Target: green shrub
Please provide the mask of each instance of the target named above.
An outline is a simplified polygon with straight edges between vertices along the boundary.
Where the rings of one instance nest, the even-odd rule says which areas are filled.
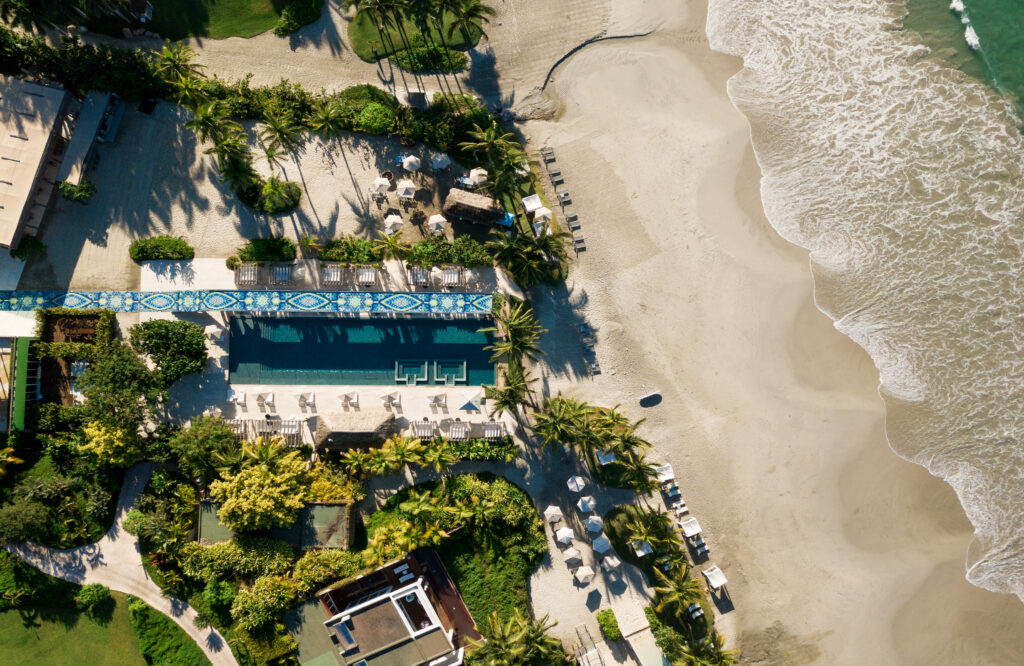
[[[165,383],[169,386],[184,376],[202,371],[207,359],[206,340],[203,328],[197,324],[185,321],[156,319],[147,321],[132,327],[129,331],[130,341],[133,348],[149,356],[158,367]]]
[[[239,249],[237,255],[241,261],[250,262],[276,262],[293,261],[296,257],[296,247],[293,241],[284,237],[273,237],[269,238],[251,240]]]
[[[623,639],[616,617],[613,610],[609,608],[600,611],[596,614],[596,618],[603,634],[608,641],[619,641]]]
[[[427,267],[450,263],[463,265],[467,267],[489,266],[493,265],[493,259],[481,243],[468,236],[460,235],[453,241],[449,241],[442,237],[436,236],[427,237],[411,246],[406,257],[408,264]]]
[[[286,542],[274,539],[244,535],[240,535],[229,541],[209,546],[202,546],[196,543],[188,544],[182,551],[182,568],[184,573],[194,579],[206,581],[231,577],[254,578],[258,576],[282,574],[290,569],[294,556],[293,550]]]
[[[151,608],[140,599],[129,597],[129,618],[136,632],[141,652],[148,664],[184,666],[208,666],[210,662],[194,640],[167,616]]]
[[[269,214],[280,214],[294,209],[301,199],[302,188],[296,183],[289,181],[283,181],[271,176],[263,185],[255,207],[259,211]]]
[[[293,577],[298,584],[300,593],[307,594],[313,592],[325,585],[347,578],[357,573],[364,565],[362,554],[341,550],[328,549],[324,550],[310,550],[295,564]]]
[[[230,613],[240,628],[250,632],[262,629],[277,619],[297,598],[298,588],[295,582],[283,576],[262,576],[256,580],[252,587],[241,589],[233,601]]]
[[[379,262],[382,258],[381,252],[371,240],[354,236],[347,236],[327,242],[319,253],[320,261],[335,262],[340,262],[352,264],[366,264]]]
[[[138,262],[149,260],[190,260],[194,258],[195,253],[193,248],[182,238],[166,236],[158,236],[150,238],[134,240],[129,249],[129,254],[131,259]]]
[[[393,127],[395,120],[395,114],[387,107],[375,102],[367,105],[360,113],[358,117],[358,127],[364,131],[375,134],[382,134],[386,133]]]
[[[237,255],[232,255],[225,260],[225,264],[228,269],[234,271],[237,267],[241,265],[242,261]]]
[[[79,185],[73,185],[65,181],[58,182],[58,188],[65,199],[85,205],[96,192],[97,188],[89,181],[83,179]]]
[[[292,33],[304,26],[313,23],[319,19],[325,0],[292,0],[282,11],[274,30],[275,35],[282,36]]]
[[[657,644],[667,658],[673,663],[683,663],[686,656],[685,648],[686,638],[674,628],[663,623],[655,611],[651,606],[645,606],[644,611]]]
[[[76,585],[54,578],[25,563],[16,556],[0,548],[0,612],[33,604],[45,604],[57,607],[69,606],[74,603],[74,596],[79,589]]]
[[[450,450],[462,461],[488,461],[497,460],[510,462],[516,457],[518,450],[512,437],[507,436],[495,441],[490,441],[485,439],[477,438],[460,441],[449,441]],[[434,444],[439,444],[439,440],[435,440]]]
[[[95,614],[99,608],[110,602],[111,598],[110,590],[101,584],[97,583],[93,583],[82,586],[75,598],[75,602],[77,607],[88,614]]]
[[[46,251],[47,247],[41,240],[34,236],[25,235],[21,239],[18,244],[17,248],[11,248],[9,251],[11,257],[25,261],[42,254]]]
[[[414,47],[400,51],[393,56],[393,60],[401,67],[409,71],[421,73],[436,72],[450,72],[459,71],[465,68],[469,62],[467,55],[461,52],[445,48],[435,44],[429,44],[425,46]]]

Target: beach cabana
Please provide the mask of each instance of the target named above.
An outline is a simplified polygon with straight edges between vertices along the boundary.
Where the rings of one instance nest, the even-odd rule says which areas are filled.
[[[593,511],[596,505],[596,499],[592,496],[585,496],[580,498],[580,499],[577,503],[579,510],[584,513],[589,513]]]
[[[471,170],[468,176],[469,180],[473,185],[478,186],[482,185],[488,181],[488,175],[487,170],[479,167]]]
[[[442,206],[442,210],[447,220],[457,220],[477,224],[503,224],[506,214],[496,206],[492,198],[484,195],[453,187],[449,191]]]
[[[558,543],[567,545],[572,543],[574,539],[574,533],[572,529],[564,526],[555,532],[555,538]]]
[[[543,203],[538,194],[533,194],[522,198],[522,203],[526,213],[531,213],[543,208]]]
[[[622,562],[617,556],[613,555],[609,555],[602,560],[601,565],[606,571],[612,571],[617,569],[621,566]]]
[[[571,569],[581,566],[583,563],[581,552],[575,548],[570,548],[564,551],[565,563]]]
[[[503,423],[498,421],[490,421],[483,424],[483,438],[492,441],[499,439],[505,435],[505,427]]]
[[[385,227],[385,231],[389,233],[393,233],[400,229],[405,224],[400,215],[392,214],[385,217],[384,221]]]
[[[448,168],[451,164],[451,159],[447,154],[443,153],[433,154],[431,158],[431,165],[435,170]]]
[[[390,187],[391,181],[383,177],[378,177],[373,182],[369,189],[372,194],[379,195],[383,195]]]
[[[594,551],[600,554],[604,554],[612,549],[611,541],[605,536],[600,536],[592,541],[592,547]]]
[[[323,263],[321,266],[321,278],[323,286],[337,286],[342,285],[344,273],[341,263]]]
[[[603,529],[603,519],[598,516],[590,516],[585,522],[585,527],[587,531],[595,534],[600,533]]]
[[[414,266],[409,269],[410,281],[416,286],[427,286],[429,283],[429,274],[423,267]]]
[[[595,573],[592,568],[586,566],[578,568],[573,577],[580,583],[585,585],[589,583],[593,580]]]
[[[416,185],[410,180],[406,179],[399,182],[396,188],[396,191],[400,199],[413,199],[416,191]]]
[[[443,215],[435,214],[429,217],[427,221],[427,228],[430,234],[439,234],[443,233],[447,224],[447,220]]]
[[[585,480],[581,476],[576,475],[571,477],[567,481],[567,485],[569,489],[573,492],[581,492],[585,488],[586,484]]]
[[[702,573],[706,580],[709,588],[714,591],[716,591],[726,586],[727,582],[727,578],[717,565],[712,565],[712,566],[702,571]]]
[[[678,525],[684,536],[684,537],[689,538],[695,537],[701,533],[701,527],[696,518],[691,516],[691,517],[679,522]]]
[[[469,425],[467,422],[457,421],[450,422],[449,428],[448,439],[455,441],[464,441],[468,439],[469,435]]]
[[[402,167],[408,171],[414,172],[420,169],[421,163],[420,158],[414,155],[406,155],[402,160]]]
[[[552,219],[553,215],[552,211],[548,208],[543,206],[535,211],[534,212],[534,221],[549,221]]]
[[[555,523],[560,522],[563,518],[563,514],[559,507],[554,505],[550,505],[545,509],[543,514],[545,519],[548,523]]]
[[[616,456],[610,451],[597,451],[596,454],[597,461],[599,465],[604,466],[616,461]]]
[[[653,550],[650,544],[646,541],[634,541],[630,541],[630,545],[637,557],[643,557],[652,553]]]

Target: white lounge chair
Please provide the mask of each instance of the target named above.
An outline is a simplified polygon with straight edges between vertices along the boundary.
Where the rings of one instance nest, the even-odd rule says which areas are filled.
[[[712,565],[712,566],[702,571],[702,573],[706,580],[709,588],[714,591],[716,591],[726,586],[727,582],[727,578],[717,565]]]
[[[228,401],[233,403],[239,405],[245,404],[246,400],[246,395],[244,391],[236,390],[229,390],[228,395]]]
[[[310,392],[308,393],[304,393],[299,395],[299,406],[316,406],[316,397],[314,392]]]
[[[354,392],[352,393],[346,393],[341,396],[342,405],[344,406],[359,407],[359,394]]]

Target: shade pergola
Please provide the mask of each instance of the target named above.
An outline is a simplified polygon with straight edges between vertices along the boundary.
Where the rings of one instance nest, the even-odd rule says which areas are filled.
[[[448,220],[442,215],[438,214],[434,214],[429,217],[427,223],[428,232],[435,234],[442,233],[444,230]]]
[[[596,505],[596,499],[592,496],[584,496],[576,503],[580,511],[585,513],[589,513],[593,511]]]
[[[585,522],[586,531],[594,533],[600,533],[603,529],[603,519],[598,516],[590,516]]]
[[[569,489],[573,492],[581,492],[586,485],[585,481],[582,477],[578,476],[571,476],[567,481],[567,485]]]
[[[472,169],[469,173],[469,179],[473,184],[478,186],[488,182],[488,175],[487,170],[479,167]]]
[[[535,211],[534,212],[534,221],[549,221],[552,219],[553,215],[552,211],[548,208],[543,206]]]
[[[594,551],[600,554],[610,551],[612,547],[610,540],[606,536],[601,536],[595,539],[594,539],[591,545]]]
[[[385,193],[390,187],[390,182],[387,178],[381,177],[377,177],[373,182],[370,188],[371,192],[379,195]]]
[[[422,439],[432,439],[434,434],[434,424],[428,420],[414,421],[414,432],[416,437]]]
[[[554,505],[549,505],[543,512],[545,519],[548,523],[557,523],[563,519],[563,514],[560,508]]]
[[[583,562],[581,552],[575,548],[569,548],[564,553],[566,565],[571,569],[581,566]]]
[[[563,527],[556,531],[555,534],[556,541],[562,544],[571,544],[574,539],[574,533],[572,529],[567,527]]]
[[[522,202],[526,213],[530,213],[538,210],[544,206],[538,194],[533,194],[522,198]]]
[[[410,180],[406,179],[399,182],[396,188],[396,191],[400,199],[410,199],[414,198],[416,190],[416,185]]]
[[[432,156],[431,161],[432,166],[436,169],[444,169],[451,165],[451,158],[446,153],[440,153]]]
[[[411,172],[414,172],[420,169],[421,163],[420,158],[414,155],[408,155],[402,159],[402,164],[403,168]]]
[[[574,575],[575,579],[582,584],[586,584],[592,581],[595,574],[592,568],[586,566],[578,568]]]

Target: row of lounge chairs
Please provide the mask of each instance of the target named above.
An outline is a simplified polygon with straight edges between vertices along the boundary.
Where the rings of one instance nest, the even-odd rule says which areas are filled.
[[[558,166],[553,148],[546,146],[541,148],[540,153],[556,196],[562,208],[562,212],[571,232],[573,240],[573,247],[577,255],[581,252],[586,250],[586,243],[581,231],[581,225],[578,216],[572,208],[572,200],[569,192],[565,185],[563,174]]]
[[[474,429],[473,425],[479,425],[482,432],[482,438],[494,441],[506,436],[507,432],[505,425],[499,421],[488,421],[477,424],[463,421],[459,418],[441,420],[440,422],[432,421],[424,416],[423,420],[413,422],[411,428],[413,436],[422,439],[432,439],[437,436],[441,435],[452,441],[464,441],[469,439]]]

